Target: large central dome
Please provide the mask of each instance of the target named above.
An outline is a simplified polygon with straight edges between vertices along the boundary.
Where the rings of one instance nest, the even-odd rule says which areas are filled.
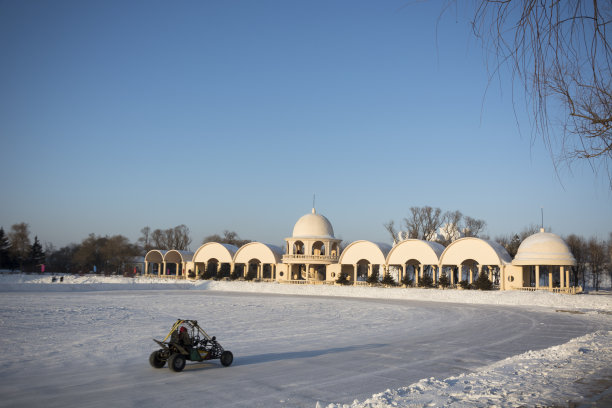
[[[334,239],[334,234],[332,226],[329,220],[324,216],[316,213],[313,207],[312,213],[302,216],[297,222],[294,227],[292,237],[297,238],[329,238]]]

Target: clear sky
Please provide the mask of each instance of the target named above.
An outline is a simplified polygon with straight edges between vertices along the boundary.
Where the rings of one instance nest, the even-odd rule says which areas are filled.
[[[337,236],[345,240],[390,241],[382,223],[406,217],[410,207],[428,205],[486,220],[490,237],[521,231],[527,225],[540,223],[540,207],[544,207],[545,225],[560,235],[574,233],[606,239],[612,228],[612,197],[605,176],[594,174],[585,162],[555,170],[551,155],[541,141],[532,139],[519,90],[504,73],[487,88],[488,74],[483,50],[469,30],[470,10],[450,9],[438,20],[444,2],[382,1],[34,1],[0,0],[0,225],[7,231],[13,223],[26,222],[41,241],[59,246],[80,242],[90,233],[101,235],[123,234],[135,242],[144,226],[164,229],[184,223],[190,228],[194,251],[205,236],[230,229],[244,238],[280,245],[291,234],[295,221],[310,210],[315,193],[317,211],[329,217]]]

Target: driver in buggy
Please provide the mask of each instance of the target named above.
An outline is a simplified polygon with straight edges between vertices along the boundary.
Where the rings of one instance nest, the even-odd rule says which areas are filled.
[[[190,349],[192,345],[192,341],[187,329],[183,326],[181,326],[179,330],[178,343],[184,347],[188,349]]]

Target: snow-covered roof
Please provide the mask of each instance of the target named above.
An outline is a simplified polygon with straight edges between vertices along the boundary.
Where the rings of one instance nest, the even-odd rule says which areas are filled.
[[[153,249],[148,252],[145,256],[145,261],[148,262],[160,263],[163,262],[165,256],[168,251],[167,250],[163,250]]]
[[[391,246],[384,243],[378,243],[364,240],[360,240],[352,243],[345,248],[339,259],[339,264],[355,264],[362,260],[366,260],[372,264],[377,264],[384,265],[386,257],[391,250]]]
[[[412,259],[417,260],[420,264],[429,265],[437,265],[445,247],[439,243],[416,239],[408,239],[399,243],[392,248],[387,257],[387,265],[402,265]]]
[[[273,264],[280,263],[283,255],[283,250],[279,247],[275,245],[271,245],[258,242],[250,242],[239,248],[234,257],[234,263],[247,263],[252,260],[256,259],[265,264]]]
[[[512,259],[504,247],[496,242],[474,237],[465,237],[457,240],[453,242],[445,249],[440,258],[440,265],[460,265],[466,260],[470,259],[475,261],[481,265],[506,265],[511,263]]]
[[[194,253],[189,251],[170,250],[165,254],[164,258],[166,262],[191,262],[193,258]]]
[[[333,228],[329,220],[325,216],[316,213],[315,209],[313,207],[312,212],[301,217],[295,224],[292,235],[293,238],[329,238],[334,239],[334,233]]]
[[[549,232],[545,232],[543,229],[539,232],[526,238],[520,245],[512,264],[517,266],[528,265],[555,265],[574,266],[576,262],[574,257],[564,240],[557,235]]]
[[[231,263],[235,254],[238,250],[238,247],[230,244],[213,242],[208,242],[199,247],[196,251],[193,258],[193,262],[207,262],[212,259],[216,259],[219,263]]]

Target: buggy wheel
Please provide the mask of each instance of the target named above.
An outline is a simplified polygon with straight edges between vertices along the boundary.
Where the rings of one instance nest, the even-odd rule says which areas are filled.
[[[183,370],[185,366],[186,362],[185,358],[182,354],[176,353],[172,354],[168,360],[168,364],[170,369],[175,372],[179,372]]]
[[[150,365],[155,368],[163,368],[166,362],[160,357],[160,350],[152,352],[149,358]]]
[[[229,351],[223,351],[220,358],[221,364],[225,367],[229,366],[232,364],[233,360],[233,354]]]

